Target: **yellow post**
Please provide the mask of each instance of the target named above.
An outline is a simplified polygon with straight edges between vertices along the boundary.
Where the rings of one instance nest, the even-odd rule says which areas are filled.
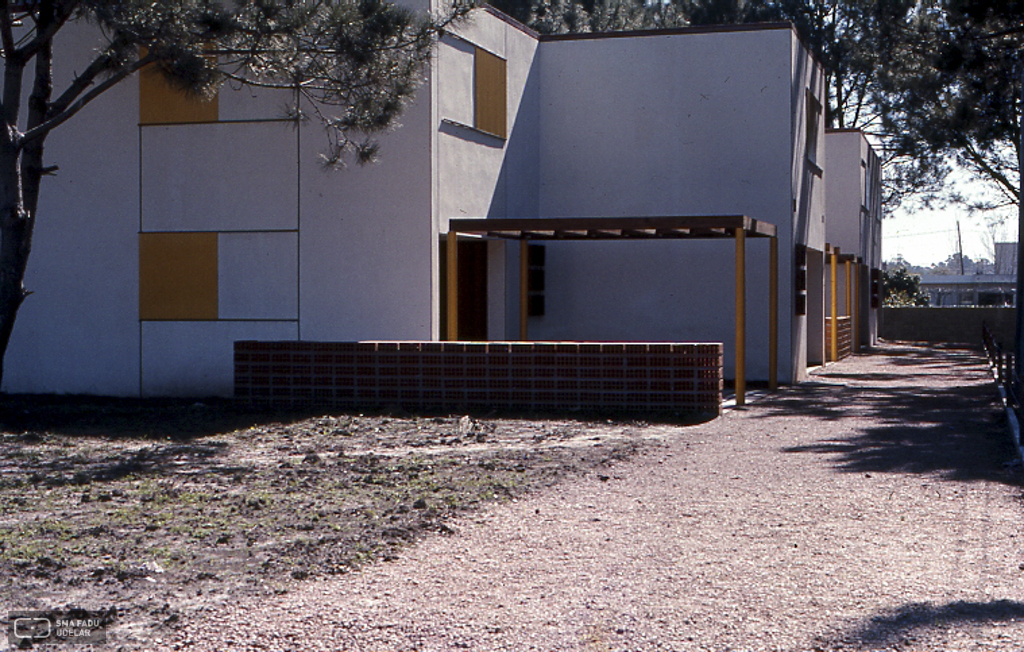
[[[447,340],[452,341],[458,341],[458,270],[457,255],[457,232],[449,230],[447,237]]]
[[[848,260],[844,261],[845,271],[845,294],[846,306],[845,315],[852,317],[853,313],[852,296],[852,284],[851,261]]]
[[[773,390],[777,389],[778,361],[778,240],[774,235],[770,240],[770,273],[769,278],[770,282],[769,291],[770,295],[769,312],[769,389]]]
[[[745,231],[742,227],[735,230],[736,248],[736,317],[735,386],[736,405],[741,406],[745,404]]]
[[[830,317],[831,321],[831,335],[830,339],[831,361],[838,360],[838,281],[837,276],[838,272],[837,267],[839,250],[837,248],[832,250],[830,263],[831,279],[830,285],[831,289],[831,299],[830,303],[831,313]]]
[[[851,330],[851,346],[852,352],[859,352],[859,333],[860,329],[859,322],[861,315],[860,288],[861,264],[856,262],[853,265],[853,292]]]
[[[529,252],[529,245],[527,240],[520,240],[520,278],[519,282],[520,286],[520,341],[528,341],[529,296],[528,294],[529,262],[528,256]]]

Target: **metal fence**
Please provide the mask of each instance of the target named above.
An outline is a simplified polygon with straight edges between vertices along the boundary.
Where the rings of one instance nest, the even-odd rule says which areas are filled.
[[[1014,411],[1019,421],[1022,419],[1022,405],[1024,405],[1024,395],[1021,380],[1015,369],[1014,358],[1014,352],[1004,351],[1001,345],[996,340],[988,324],[982,323],[982,329],[983,345],[991,367],[997,381],[1004,390],[1007,403]]]

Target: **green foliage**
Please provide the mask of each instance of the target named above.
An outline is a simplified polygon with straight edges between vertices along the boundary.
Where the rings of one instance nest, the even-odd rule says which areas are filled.
[[[920,289],[920,275],[910,274],[904,266],[891,270],[884,270],[882,276],[883,304],[890,307],[929,306],[929,296]]]
[[[89,83],[106,75],[121,76],[149,63],[157,65],[171,83],[190,93],[209,96],[226,81],[243,86],[294,90],[300,101],[295,109],[318,118],[326,128],[330,144],[326,159],[333,164],[340,163],[347,154],[362,162],[371,160],[377,148],[371,137],[392,127],[419,84],[423,65],[429,59],[434,37],[447,23],[468,11],[468,4],[458,3],[450,14],[435,20],[381,0],[312,0],[305,2],[252,2],[222,3],[197,0],[128,1],[85,0],[60,4],[70,19],[92,19],[108,34],[109,46],[95,61],[95,74],[81,80]],[[36,15],[29,13],[38,34],[42,26]],[[139,47],[147,48],[144,58],[139,58]]]
[[[886,70],[894,65],[893,56],[901,55],[901,49],[916,44],[916,34],[912,28],[920,18],[918,3],[910,0],[672,0],[651,3],[640,0],[497,0],[494,5],[543,33],[593,32],[716,24],[792,21],[802,40],[825,69],[828,98],[821,98],[826,106],[829,128],[859,128],[869,135],[878,147],[885,170],[882,202],[892,210],[910,196],[936,196],[948,189],[944,181],[951,167],[944,152],[909,146],[898,125],[886,121],[883,112],[893,104],[884,102],[886,90],[882,85]]]
[[[336,167],[348,159],[367,163],[377,154],[375,136],[392,128],[414,93],[439,31],[468,11],[469,5],[460,0],[444,16],[422,16],[382,0],[262,0],[226,3],[209,0],[36,0],[15,5],[4,1],[0,15],[0,56],[3,60],[3,83],[0,106],[0,243],[0,369],[20,306],[29,293],[23,283],[30,254],[42,177],[56,168],[45,165],[44,144],[47,136],[99,97],[149,64],[157,67],[172,85],[198,96],[210,96],[226,81],[237,87],[284,89],[294,93],[294,117],[318,119],[326,131],[325,163]],[[91,60],[62,62],[75,74],[66,86],[54,88],[54,42],[62,30],[75,23],[93,23],[107,40]]]
[[[543,34],[584,33],[663,28],[685,26],[689,22],[675,3],[651,3],[635,0],[497,0],[491,4]]]
[[[1020,91],[1020,55],[1024,33],[1024,20],[1019,2],[965,2],[961,0],[947,0],[918,11],[904,38],[892,48],[891,62],[880,71],[883,93],[879,96],[887,131],[900,136],[893,141],[896,148],[908,155],[922,158],[948,156],[993,190],[998,199],[977,207],[986,208],[1018,202],[1019,173],[1017,164],[1019,136],[1016,102]]]
[[[543,33],[590,32],[726,23],[791,20],[804,42],[826,69],[828,126],[835,128],[858,128],[866,132],[879,149],[885,168],[883,202],[890,210],[909,200],[925,204],[961,202],[975,209],[990,209],[1018,203],[1018,129],[1016,115],[1020,83],[1020,53],[1024,48],[1024,2],[1013,0],[1007,2],[958,0],[709,0],[670,0],[652,3],[639,0],[498,0],[495,5]],[[953,167],[966,170],[991,190],[990,199],[967,201],[948,180]]]

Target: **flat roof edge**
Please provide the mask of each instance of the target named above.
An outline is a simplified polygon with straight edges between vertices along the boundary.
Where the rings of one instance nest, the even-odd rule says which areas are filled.
[[[546,34],[539,37],[542,42],[553,41],[589,40],[617,38],[625,38],[695,34],[761,31],[780,30],[794,30],[792,23],[785,21],[758,23],[707,25],[701,26],[608,32],[573,33],[563,34]]]
[[[479,7],[494,17],[502,21],[527,35],[539,40],[541,39],[540,33],[498,9],[489,4],[484,4]]]

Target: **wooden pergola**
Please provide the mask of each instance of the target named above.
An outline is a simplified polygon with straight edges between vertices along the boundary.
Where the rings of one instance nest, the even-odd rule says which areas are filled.
[[[743,215],[724,216],[683,216],[584,218],[512,218],[450,219],[447,237],[447,340],[458,340],[457,234],[477,235],[492,238],[520,240],[520,340],[528,340],[527,281],[528,270],[527,257],[528,242],[536,240],[596,240],[733,238],[735,242],[736,289],[735,344],[735,389],[737,406],[745,404],[746,372],[746,238],[769,238],[770,250],[769,293],[769,386],[773,390],[777,385],[778,349],[778,246],[775,225],[759,221]]]
[[[862,263],[861,258],[853,254],[843,254],[840,248],[826,244],[827,253],[829,257],[831,298],[830,305],[831,336],[829,344],[832,360],[836,362],[839,358],[838,331],[838,281],[839,277],[838,268],[839,263],[844,264],[845,282],[845,315],[851,318],[851,353],[859,350],[858,334],[859,329],[860,309],[858,305],[860,294],[860,267]]]

